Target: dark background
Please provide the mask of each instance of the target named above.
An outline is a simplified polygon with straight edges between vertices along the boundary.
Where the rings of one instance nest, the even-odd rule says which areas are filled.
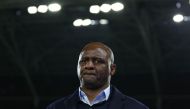
[[[72,93],[80,85],[76,73],[76,67],[79,53],[81,49],[87,42],[96,41],[100,41],[105,43],[113,49],[115,56],[115,62],[117,65],[117,73],[112,79],[112,83],[124,93],[141,101],[152,109],[190,109],[189,105],[190,101],[190,28],[190,22],[175,23],[172,19],[173,15],[179,12],[187,16],[190,15],[190,7],[188,0],[118,0],[126,5],[124,10],[118,13],[112,12],[108,14],[101,13],[97,15],[90,14],[88,11],[89,6],[93,4],[112,3],[117,0],[62,0],[57,1],[62,5],[62,10],[57,13],[53,13],[37,14],[31,15],[27,13],[27,7],[33,5],[46,4],[52,2],[52,0],[1,0],[0,3],[0,109],[45,109],[46,105],[56,99]],[[96,25],[87,27],[74,27],[72,24],[75,18],[86,18],[99,19],[104,18],[109,20],[109,24],[104,26],[100,25]],[[177,2],[181,3],[181,8],[176,7]]]

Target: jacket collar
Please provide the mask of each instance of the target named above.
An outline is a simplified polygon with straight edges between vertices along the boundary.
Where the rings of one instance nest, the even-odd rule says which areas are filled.
[[[121,109],[124,105],[125,104],[121,101],[124,101],[126,99],[125,95],[120,92],[115,86],[111,85],[111,91],[109,99],[108,98],[109,104],[109,109],[117,109],[117,108]],[[65,102],[66,109],[77,109],[77,107],[76,107],[78,102],[80,101],[78,94],[79,93],[77,89],[72,95],[68,97],[68,98]]]
[[[123,101],[126,100],[126,96],[122,93],[114,86],[112,84],[111,95],[109,101],[110,99],[109,103],[110,101],[109,108],[110,109],[123,109],[123,108],[125,104]]]

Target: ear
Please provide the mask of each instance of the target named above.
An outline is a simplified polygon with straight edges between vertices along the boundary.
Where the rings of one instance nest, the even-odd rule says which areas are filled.
[[[110,68],[111,66],[111,76],[113,76],[116,72],[116,64],[111,64]]]

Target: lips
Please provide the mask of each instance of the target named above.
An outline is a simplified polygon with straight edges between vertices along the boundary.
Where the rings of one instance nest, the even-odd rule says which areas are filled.
[[[94,75],[95,77],[95,74],[93,73],[83,73],[83,75]]]
[[[90,72],[86,71],[82,73],[83,76],[87,75],[88,76],[96,76],[96,73],[94,72]]]

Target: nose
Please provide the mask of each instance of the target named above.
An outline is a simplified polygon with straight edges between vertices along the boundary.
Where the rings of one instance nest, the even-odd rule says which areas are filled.
[[[95,67],[92,61],[88,61],[85,65],[85,69],[88,70],[94,70],[94,66]]]

